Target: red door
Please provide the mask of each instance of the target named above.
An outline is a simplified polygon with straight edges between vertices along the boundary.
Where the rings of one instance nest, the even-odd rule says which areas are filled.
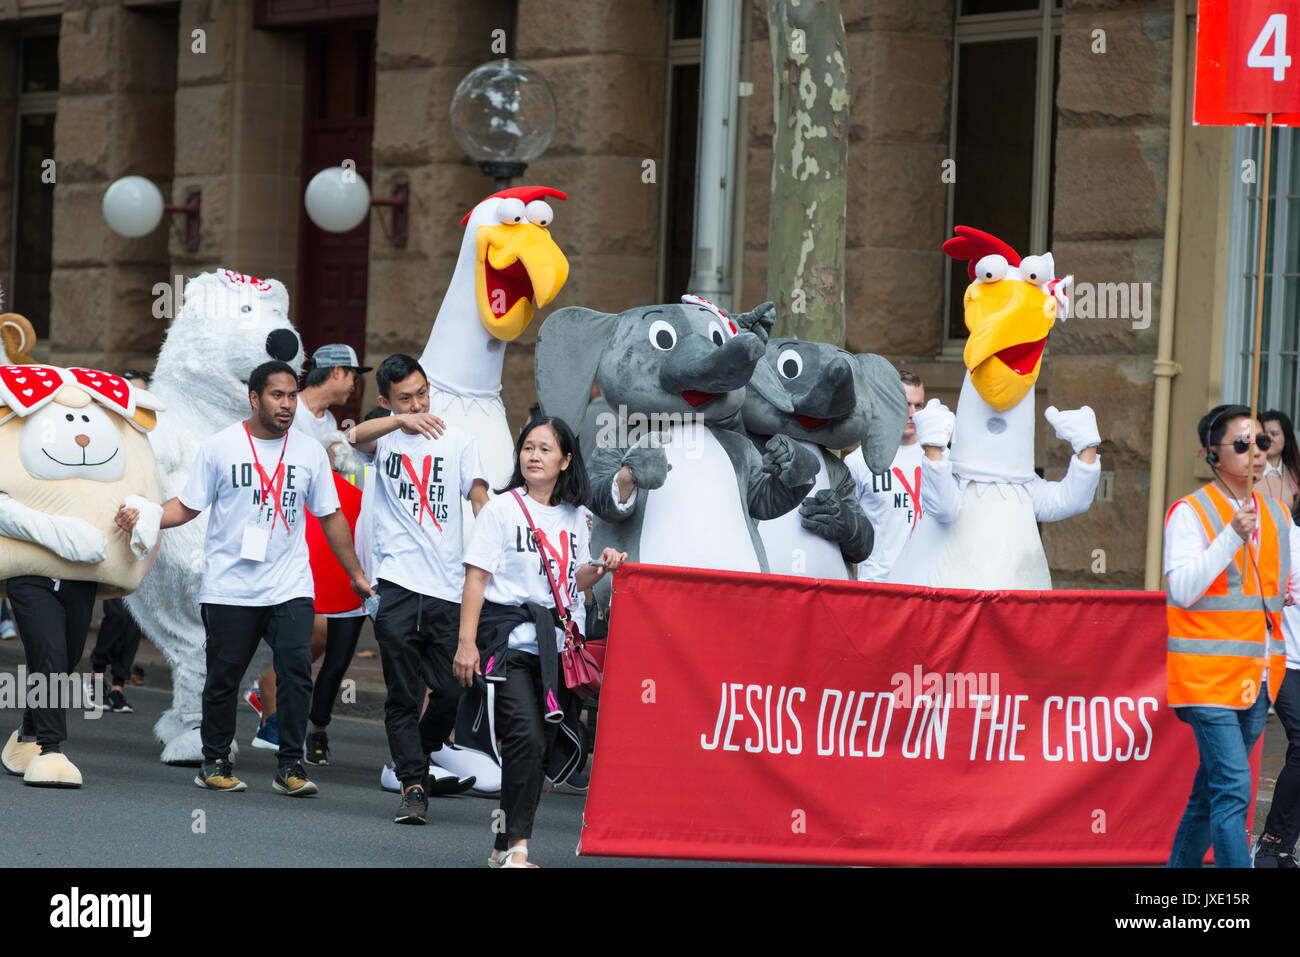
[[[373,191],[371,153],[373,133],[375,25],[373,21],[336,26],[307,33],[302,179],[300,196],[313,176],[326,167],[352,165]],[[345,343],[352,346],[364,362],[370,217],[346,234],[329,233],[314,225],[303,210],[301,214],[297,295],[292,314],[308,354],[326,343]],[[334,409],[339,418],[358,419],[358,395],[346,406]]]

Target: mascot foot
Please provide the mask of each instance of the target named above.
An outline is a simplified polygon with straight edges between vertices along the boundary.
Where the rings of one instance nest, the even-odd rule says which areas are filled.
[[[475,777],[462,778],[431,763],[428,770],[430,778],[429,796],[451,796],[461,794],[471,790],[475,783]],[[380,783],[382,789],[395,793],[400,793],[400,785],[393,765],[390,761],[382,768]]]
[[[201,767],[203,759],[201,733],[198,724],[194,724],[166,742],[161,755],[161,762],[172,766],[189,767]],[[232,740],[229,758],[233,761],[238,753],[237,744]]]
[[[24,784],[29,786],[55,788],[81,788],[83,781],[80,771],[62,753],[39,754],[31,759],[23,776]]]
[[[19,732],[14,730],[0,753],[0,764],[7,773],[21,777],[25,772],[30,762],[40,754],[40,746],[34,742],[23,743],[18,740]]]
[[[477,781],[470,792],[478,796],[495,797],[499,796],[501,787],[501,768],[491,756],[476,750],[460,747],[451,743],[446,743],[439,749],[430,753],[430,765],[446,770],[462,778],[473,778]]]

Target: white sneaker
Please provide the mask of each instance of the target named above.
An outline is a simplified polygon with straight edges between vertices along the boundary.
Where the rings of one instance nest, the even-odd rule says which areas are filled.
[[[430,764],[428,771],[430,776],[430,796],[446,796],[463,793],[472,789],[475,783],[475,777],[461,778],[454,773]],[[400,793],[400,783],[395,773],[394,763],[390,761],[381,769],[380,785],[382,789],[395,793]]]

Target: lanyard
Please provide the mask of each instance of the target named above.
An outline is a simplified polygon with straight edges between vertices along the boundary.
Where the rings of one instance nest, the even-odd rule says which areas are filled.
[[[284,477],[284,466],[283,461],[288,439],[288,430],[286,432],[284,441],[274,475],[269,477],[261,465],[251,438],[251,434],[246,420],[244,426],[261,486],[261,501],[264,506],[269,492],[272,498],[274,512],[271,525],[271,532],[273,532],[277,515],[283,522],[288,533],[289,526],[281,508],[280,500]]]
[[[419,517],[419,523],[422,527],[423,515],[427,512],[434,524],[440,532],[444,532],[427,501],[429,479],[432,462],[431,456],[424,456],[422,467],[422,477],[417,479],[413,466],[409,457],[404,452],[401,456],[402,464],[411,482],[418,489],[420,506]]]

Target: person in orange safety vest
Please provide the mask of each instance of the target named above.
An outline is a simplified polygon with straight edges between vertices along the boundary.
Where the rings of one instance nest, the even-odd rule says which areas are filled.
[[[1280,613],[1293,590],[1300,594],[1300,579],[1292,583],[1293,548],[1300,545],[1300,535],[1291,535],[1291,515],[1282,503],[1267,496],[1257,485],[1248,496],[1248,484],[1263,475],[1269,438],[1243,405],[1220,405],[1198,422],[1198,436],[1216,478],[1172,505],[1165,520],[1164,567],[1167,585],[1167,696],[1178,717],[1192,727],[1200,758],[1190,797],[1175,836],[1169,867],[1200,867],[1211,845],[1217,867],[1251,867],[1246,819],[1252,790],[1249,756],[1264,728],[1269,702],[1281,684],[1286,661]]]

